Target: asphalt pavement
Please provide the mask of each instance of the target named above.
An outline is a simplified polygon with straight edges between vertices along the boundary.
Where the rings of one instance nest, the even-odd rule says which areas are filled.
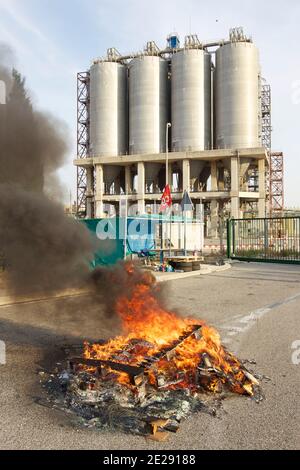
[[[0,449],[221,449],[300,449],[300,407],[299,402],[300,380],[300,355],[293,348],[296,340],[300,340],[300,266],[236,262],[228,271],[173,280],[166,283],[166,303],[182,315],[191,315],[204,319],[219,330],[225,344],[241,358],[256,361],[248,366],[254,371],[267,377],[262,383],[265,398],[259,405],[248,397],[234,396],[224,401],[216,417],[201,413],[192,416],[182,424],[178,433],[165,443],[158,443],[136,436],[113,432],[79,428],[70,415],[38,404],[36,399],[43,395],[37,371],[41,368],[50,368],[63,358],[62,345],[77,344],[86,339],[95,340],[117,334],[118,328],[115,319],[105,316],[101,305],[87,293],[75,296],[0,306],[0,339],[6,343],[7,363],[0,366]]]

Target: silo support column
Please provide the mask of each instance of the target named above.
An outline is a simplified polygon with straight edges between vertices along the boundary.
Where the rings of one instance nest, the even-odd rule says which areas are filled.
[[[259,191],[258,212],[258,216],[262,218],[266,217],[266,203],[265,182],[265,160],[263,159],[259,159],[258,162],[258,187]]]
[[[240,162],[240,179],[243,191],[247,191],[248,190],[247,179],[246,174],[250,166],[251,160],[252,159],[246,158],[242,158]]]
[[[217,200],[212,200],[210,204],[211,227],[210,232],[210,236],[213,238],[217,238],[218,236],[218,218],[219,204]]]
[[[211,161],[211,190],[214,191],[218,191],[218,183],[217,166],[217,162],[215,161]]]
[[[232,157],[231,160],[231,217],[234,218],[240,218],[240,208],[239,187],[239,170],[238,157]]]
[[[87,183],[86,196],[86,207],[87,205],[86,212],[87,218],[92,218],[93,216],[93,207],[94,187],[94,168],[89,166],[86,170],[87,180],[86,178]]]
[[[145,166],[144,162],[138,162],[137,168],[138,184],[137,182],[138,203],[138,210],[139,214],[144,214],[145,212]]]
[[[131,194],[132,192],[132,179],[131,168],[130,166],[126,166],[125,169],[125,190],[126,194]]]
[[[240,201],[239,197],[231,197],[231,217],[236,219],[240,218]]]
[[[117,177],[114,182],[114,192],[116,195],[120,195],[121,190],[120,177]]]
[[[210,234],[211,238],[216,238],[218,235],[218,216],[219,204],[217,200],[212,200],[210,204],[211,227]],[[218,174],[217,161],[213,160],[212,162],[211,160],[211,191],[218,191]]]
[[[103,201],[104,189],[103,165],[96,165],[96,171],[95,169],[96,177],[96,181],[95,202],[95,217],[98,218],[102,218],[104,215]]]
[[[222,168],[219,168],[218,181],[218,190],[220,191],[224,191],[225,189],[224,172],[224,167],[220,167]]]
[[[189,193],[190,189],[190,162],[188,159],[184,159],[182,162],[182,170],[183,182],[182,187],[183,185],[182,191],[187,190]]]

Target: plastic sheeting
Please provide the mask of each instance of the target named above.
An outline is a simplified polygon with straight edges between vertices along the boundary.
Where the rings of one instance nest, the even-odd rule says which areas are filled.
[[[125,252],[125,242],[126,244],[126,255],[134,253],[136,254],[148,252],[155,247],[155,232],[158,221],[147,218],[127,218],[127,229],[125,234],[125,218],[104,218],[102,219],[86,219],[82,221],[95,237],[95,245],[96,247],[95,256],[91,266],[94,268],[100,265],[110,265],[114,264],[119,260],[124,258]]]

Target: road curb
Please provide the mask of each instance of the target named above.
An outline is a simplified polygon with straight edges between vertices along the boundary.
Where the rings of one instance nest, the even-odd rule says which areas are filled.
[[[169,273],[155,272],[153,273],[155,277],[157,282],[163,282],[180,279],[189,277],[206,275],[209,274],[217,272],[225,271],[231,268],[231,264],[227,263],[224,264],[226,265],[221,266],[205,265],[201,265],[201,270],[189,272],[179,273]]]
[[[14,298],[10,296],[0,296],[0,308],[9,307],[14,305],[23,304],[27,304],[46,301],[53,300],[61,300],[69,298],[91,294],[93,292],[88,289],[82,289],[74,290],[61,292],[56,294],[46,296],[42,296],[24,297]],[[172,273],[152,272],[155,277],[157,282],[164,282],[190,277],[207,275],[215,272],[219,272],[227,270],[231,268],[231,264],[227,263],[222,266],[205,265],[201,265],[201,270],[189,272],[179,273]]]
[[[69,298],[77,297],[85,295],[88,295],[92,293],[92,291],[83,290],[79,292],[67,293],[60,293],[47,296],[41,296],[13,298],[14,297],[6,296],[0,297],[0,308],[5,307],[9,307],[15,305],[23,304],[27,304],[41,302],[53,300],[61,300]]]

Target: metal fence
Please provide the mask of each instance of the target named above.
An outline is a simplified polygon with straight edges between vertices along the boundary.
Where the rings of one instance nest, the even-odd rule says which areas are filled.
[[[298,264],[300,264],[300,217],[279,217],[277,218],[239,219],[229,219],[227,222],[227,254],[229,258],[238,260],[268,262]]]

